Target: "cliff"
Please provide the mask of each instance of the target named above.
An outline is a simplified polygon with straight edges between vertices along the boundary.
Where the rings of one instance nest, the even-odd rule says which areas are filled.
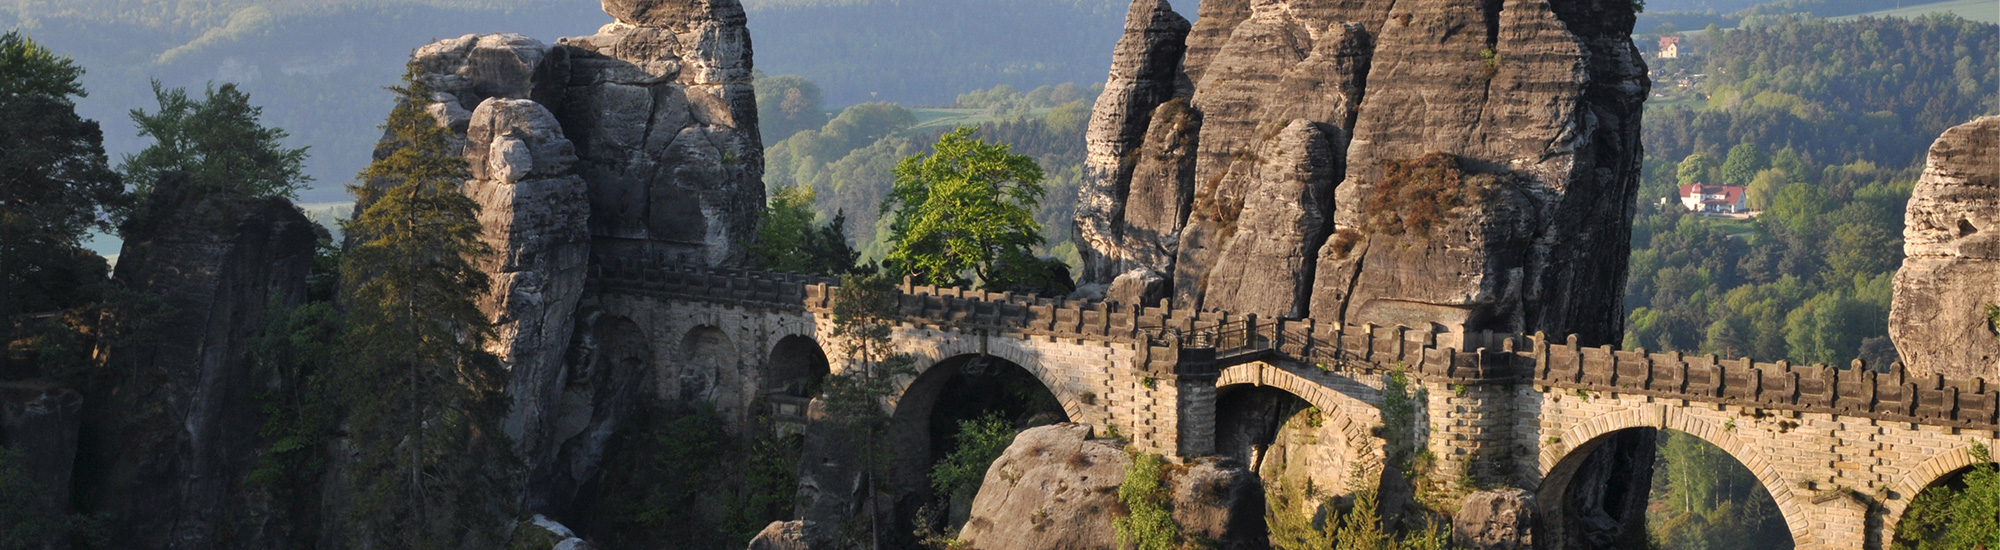
[[[1947,130],[1931,147],[1925,169],[1913,190],[1905,215],[1905,259],[1894,281],[1889,330],[1909,374],[1923,378],[1938,374],[1954,379],[1981,377],[1991,380],[2000,378],[2000,339],[1986,309],[2000,303],[2000,116],[1988,116]]]
[[[578,312],[591,257],[646,257],[709,266],[741,264],[763,205],[762,156],[752,81],[752,50],[741,5],[734,0],[605,0],[601,6],[615,20],[588,36],[565,38],[552,45],[514,34],[470,35],[424,45],[412,59],[436,94],[428,110],[456,135],[472,173],[464,192],[480,204],[484,240],[496,251],[481,268],[492,276],[493,287],[479,303],[498,329],[490,348],[509,368],[508,394],[513,405],[505,426],[531,471],[528,502],[532,508],[563,500],[592,474],[606,439],[629,410],[599,410],[590,403],[618,401],[629,388],[593,377],[589,365],[568,365],[573,349],[592,347],[594,334],[577,334]]]
[[[103,387],[91,388],[84,403],[83,468],[78,473],[87,503],[78,508],[110,512],[111,539],[128,548],[284,547],[286,528],[232,508],[244,504],[239,488],[255,461],[256,437],[265,417],[254,396],[269,383],[256,377],[249,353],[250,339],[263,331],[269,311],[302,304],[320,228],[284,199],[205,195],[178,174],[161,179],[149,200],[125,227],[126,240],[113,278],[131,290],[158,298],[162,317],[151,321],[147,339],[106,349]]]
[[[1318,2],[1295,0],[1202,2],[1198,22],[1189,27],[1163,0],[1137,0],[1089,131],[1088,177],[1079,194],[1078,244],[1085,257],[1084,285],[1123,303],[1151,302],[1171,294],[1177,306],[1316,318],[1320,321],[1425,327],[1465,323],[1475,330],[1577,333],[1587,342],[1615,342],[1623,330],[1620,309],[1632,202],[1639,178],[1639,119],[1650,81],[1628,37],[1634,18],[1629,1],[1461,0]],[[1428,157],[1450,170],[1432,172],[1390,169]]]

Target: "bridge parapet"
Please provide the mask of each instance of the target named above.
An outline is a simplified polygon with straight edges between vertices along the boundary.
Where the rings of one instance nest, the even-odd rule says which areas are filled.
[[[1617,350],[1609,346],[1581,348],[1572,335],[1564,345],[1550,345],[1538,337],[1528,355],[1536,370],[1535,383],[1544,386],[1651,395],[1661,397],[1770,409],[1823,413],[1962,428],[1989,430],[2000,429],[2000,388],[1982,378],[1954,380],[1940,376],[1910,377],[1899,363],[1880,373],[1856,361],[1846,370],[1823,365],[1793,365],[1783,361],[1764,363],[1747,358],[1721,359],[1713,355],[1689,356],[1677,352],[1655,353]]]
[[[1519,384],[1623,393],[1778,410],[1824,413],[1972,429],[2000,430],[2000,386],[1981,378],[1910,377],[1896,364],[1883,373],[1865,368],[1858,361],[1848,369],[1755,360],[1578,346],[1575,335],[1556,345],[1543,336],[1466,331],[1319,323],[1311,319],[1261,319],[1255,315],[1165,307],[1149,307],[915,284],[906,279],[899,296],[902,321],[1014,335],[1128,343],[1146,349],[1148,370],[1171,373],[1182,356],[1199,349],[1205,370],[1264,359],[1289,359],[1329,371],[1371,374],[1399,368],[1418,379],[1449,384],[1488,385]],[[715,302],[830,313],[835,280],[822,276],[699,267],[622,258],[600,258],[591,265],[593,283],[618,290]]]

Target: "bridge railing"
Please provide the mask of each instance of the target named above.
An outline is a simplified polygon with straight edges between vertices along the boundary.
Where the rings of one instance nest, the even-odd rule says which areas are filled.
[[[1555,344],[1543,336],[1468,331],[1461,327],[1423,329],[1318,323],[1310,319],[1267,319],[1225,312],[1127,305],[913,284],[906,279],[898,299],[903,321],[967,329],[991,329],[1019,334],[1133,343],[1144,347],[1152,357],[1170,360],[1184,349],[1209,350],[1222,366],[1276,356],[1328,370],[1367,373],[1399,368],[1420,379],[1469,384],[1520,384],[1629,393],[1773,409],[1830,413],[1967,428],[2000,429],[2000,386],[1982,378],[1909,377],[1898,364],[1880,373],[1857,363],[1846,369],[1715,357],[1579,346],[1574,336]],[[696,267],[602,257],[591,265],[593,284],[620,290],[724,303],[823,312],[830,308],[835,280],[819,276]]]

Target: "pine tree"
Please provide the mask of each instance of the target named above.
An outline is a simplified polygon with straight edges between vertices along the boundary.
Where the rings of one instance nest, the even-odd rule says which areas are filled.
[[[106,212],[127,200],[118,175],[109,168],[98,123],[77,116],[75,100],[86,94],[79,80],[85,71],[68,58],[60,56],[17,32],[0,33],[0,118],[6,129],[0,132],[0,340],[14,342],[13,325],[19,314],[41,313],[72,307],[85,300],[78,287],[103,278],[102,262],[81,246],[89,230],[111,230],[114,225]]]
[[[342,342],[349,357],[340,385],[348,410],[348,434],[361,452],[354,479],[356,502],[352,520],[359,534],[383,547],[428,548],[496,547],[490,538],[503,535],[513,493],[509,485],[515,460],[498,422],[508,408],[501,394],[505,378],[497,360],[483,349],[493,329],[474,301],[488,289],[488,277],[474,266],[477,258],[490,252],[480,239],[477,204],[460,192],[469,172],[465,161],[451,152],[446,131],[423,109],[432,94],[411,66],[386,125],[389,143],[360,178],[372,184],[349,188],[368,207],[344,227],[356,239],[344,258],[349,328]]]

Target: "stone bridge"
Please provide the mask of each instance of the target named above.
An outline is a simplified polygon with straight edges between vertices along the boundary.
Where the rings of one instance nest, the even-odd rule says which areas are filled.
[[[1576,496],[1579,487],[1604,487],[1603,448],[1617,446],[1621,435],[1673,428],[1712,443],[1745,465],[1772,495],[1799,548],[1885,548],[1902,513],[1919,491],[1973,464],[1971,446],[2000,447],[2000,392],[1991,381],[1907,377],[1898,365],[1882,373],[1856,364],[1846,368],[1578,346],[1573,338],[1467,332],[1453,327],[1332,326],[1313,322],[904,284],[893,343],[918,359],[918,372],[888,404],[907,459],[928,465],[927,419],[944,380],[975,358],[998,358],[1026,370],[1056,396],[1069,420],[1120,434],[1142,449],[1176,457],[1244,453],[1245,443],[1269,444],[1272,428],[1242,425],[1257,393],[1289,395],[1309,405],[1315,414],[1302,456],[1291,458],[1318,487],[1360,487],[1377,480],[1349,478],[1356,472],[1383,470],[1385,422],[1403,422],[1435,460],[1439,487],[1514,486],[1536,491],[1544,522],[1536,541],[1547,548],[1605,545],[1591,538],[1582,515],[1620,513],[1615,502],[1592,510],[1569,509],[1579,501],[1617,500],[1603,495]],[[645,365],[659,396],[709,401],[741,422],[763,413],[783,422],[802,423],[809,407],[809,378],[848,367],[831,342],[830,280],[797,275],[702,269],[601,258],[593,268],[583,326],[601,342],[623,342],[627,361]],[[1384,390],[1393,374],[1406,381],[1414,407],[1409,419],[1384,417]],[[1647,486],[1638,486],[1638,510],[1641,514]]]

